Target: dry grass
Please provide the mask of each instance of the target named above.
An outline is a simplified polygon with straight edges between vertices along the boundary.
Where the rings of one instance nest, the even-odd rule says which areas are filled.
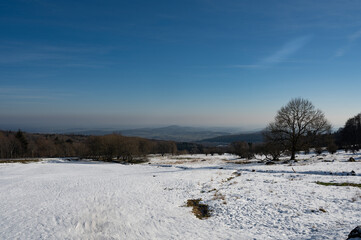
[[[39,162],[43,160],[41,159],[0,159],[0,164],[3,163],[21,163],[25,164],[35,162]]]
[[[176,160],[195,160],[193,159],[197,160],[200,158],[188,157],[176,156],[172,156],[174,157],[171,157],[171,159]]]
[[[241,176],[241,173],[236,171],[231,174],[233,175],[229,177],[226,179],[221,181],[223,182],[226,183],[224,182],[228,182],[232,180],[237,177]]]
[[[214,195],[213,196],[212,200],[221,200],[225,201],[225,196],[221,193],[217,191],[219,190],[215,191]]]
[[[136,164],[140,164],[144,163],[149,162],[149,159],[145,158],[134,158],[134,159],[127,161],[127,163]]]
[[[255,163],[250,161],[244,160],[240,160],[236,161],[233,161],[229,163],[240,164],[246,164]]]
[[[228,179],[222,180],[222,182],[228,182],[235,178],[235,176],[231,176],[231,177],[226,178]]]
[[[228,184],[230,185],[239,184],[237,183],[239,182],[235,181]]]
[[[361,188],[361,184],[352,183],[346,182],[340,183],[324,182],[317,181],[316,184],[327,186],[348,186]]]
[[[164,160],[160,163],[163,164],[175,165],[180,164],[194,163],[203,161],[204,159],[185,158],[183,159],[173,158],[168,160]]]
[[[187,207],[191,207],[193,208],[192,211],[197,218],[201,219],[205,219],[211,216],[211,210],[210,210],[208,205],[207,204],[199,203],[203,200],[200,198],[198,199],[191,199],[187,200],[187,204],[186,205]]]
[[[323,208],[319,208],[319,211],[326,213],[327,211]]]
[[[356,193],[354,197],[351,198],[352,203],[353,202],[356,202],[357,200],[361,200],[361,193]]]

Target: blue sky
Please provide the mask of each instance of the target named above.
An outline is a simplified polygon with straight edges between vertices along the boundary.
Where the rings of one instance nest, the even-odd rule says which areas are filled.
[[[291,99],[297,97],[307,98],[322,110],[333,125],[339,127],[349,118],[360,112],[361,93],[361,2],[348,0],[290,1],[224,1],[208,0],[174,1],[76,1],[15,0],[0,2],[0,128],[46,128],[51,129],[77,127],[129,127],[158,126],[174,124],[193,126],[230,126],[248,129],[263,127],[273,119],[278,109]]]

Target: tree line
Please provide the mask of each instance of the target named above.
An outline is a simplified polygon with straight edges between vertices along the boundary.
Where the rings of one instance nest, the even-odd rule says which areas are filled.
[[[129,162],[143,160],[147,154],[175,154],[177,151],[176,143],[172,141],[167,141],[151,140],[135,137],[126,137],[116,133],[103,136],[69,135],[57,134],[38,134],[28,133],[18,130],[17,132],[9,131],[0,131],[0,158],[6,159],[19,158],[57,157],[72,157],[89,158],[97,160],[116,161],[125,161]]]
[[[152,154],[159,154],[163,155],[168,154],[205,154],[209,155],[231,153],[244,157],[250,157],[254,152],[252,143],[240,142],[235,142],[228,146],[211,147],[196,143],[152,140],[136,137],[127,137],[117,133],[101,136],[76,135],[72,134],[68,135],[60,134],[43,134],[29,133],[18,130],[17,132],[11,131],[0,131],[0,158],[4,159],[23,158],[65,157],[76,157],[107,161],[134,162],[145,160],[147,155]]]
[[[358,151],[361,147],[361,113],[347,120],[344,126],[335,132],[331,132],[331,126],[321,110],[315,108],[309,100],[297,98],[292,100],[278,111],[274,120],[263,131],[264,142],[260,144],[248,142],[234,142],[227,146],[210,147],[194,143],[152,140],[136,137],[128,137],[115,133],[103,136],[68,135],[58,134],[38,134],[26,133],[20,130],[16,132],[10,131],[0,131],[0,158],[26,158],[49,157],[77,157],[111,161],[120,161],[131,162],[144,160],[148,154],[215,154],[232,153],[243,158],[252,158],[256,154],[264,155],[268,159],[277,160],[282,155],[289,155],[291,159],[295,159],[296,153],[301,151],[308,153],[312,148],[319,155],[325,150],[334,153],[339,149]]]
[[[361,113],[349,119],[348,119],[344,126],[345,127],[340,128],[335,134],[335,138],[337,145],[341,148],[347,150],[356,151],[360,150],[361,146]]]

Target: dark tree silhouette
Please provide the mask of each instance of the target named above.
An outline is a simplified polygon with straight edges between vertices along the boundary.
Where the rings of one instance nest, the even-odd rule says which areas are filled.
[[[348,119],[344,127],[340,129],[338,133],[339,137],[339,144],[346,149],[350,149],[354,151],[359,150],[361,147],[361,113],[352,118]]]
[[[19,129],[17,133],[15,135],[16,139],[19,141],[20,145],[20,147],[18,151],[18,154],[21,155],[21,156],[26,154],[28,146],[28,142],[23,132]]]
[[[321,110],[315,109],[314,105],[308,100],[300,98],[296,98],[291,100],[287,105],[282,107],[278,112],[275,118],[275,121],[269,124],[265,130],[264,135],[267,142],[273,142],[282,145],[284,149],[290,151],[291,155],[291,160],[294,160],[296,152],[302,150],[303,146],[308,142],[312,142],[323,134],[331,132],[331,127]]]

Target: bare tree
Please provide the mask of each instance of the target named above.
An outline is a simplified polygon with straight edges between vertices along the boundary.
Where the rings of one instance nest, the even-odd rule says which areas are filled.
[[[246,141],[240,142],[242,141],[239,141],[231,143],[231,150],[233,154],[240,156],[238,157],[244,158],[251,159],[254,155],[252,151],[252,144],[250,143],[244,142]]]
[[[313,141],[323,134],[331,132],[331,127],[321,110],[315,109],[314,105],[308,100],[300,98],[296,98],[291,100],[287,105],[282,107],[278,112],[275,118],[275,121],[269,124],[266,129],[264,135],[267,141],[279,143],[283,146],[285,150],[289,150],[291,153],[291,160],[294,160],[296,152],[302,150],[303,146],[309,142]]]

